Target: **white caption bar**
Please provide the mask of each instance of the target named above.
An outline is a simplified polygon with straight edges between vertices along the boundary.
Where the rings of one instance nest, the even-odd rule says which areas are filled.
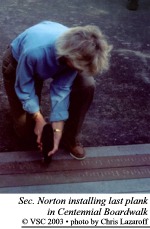
[[[11,229],[32,228],[120,228],[150,228],[150,194],[80,194],[12,194],[2,194],[0,197],[0,228],[6,229],[11,228]]]

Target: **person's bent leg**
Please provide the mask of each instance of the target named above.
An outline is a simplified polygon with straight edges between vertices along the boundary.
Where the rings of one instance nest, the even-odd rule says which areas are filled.
[[[11,113],[13,121],[13,125],[16,135],[20,138],[24,140],[31,140],[31,142],[36,138],[34,135],[34,126],[35,124],[33,119],[31,115],[27,113],[23,110],[22,105],[16,94],[15,89],[16,71],[17,63],[15,59],[13,58],[10,47],[8,48],[5,53],[4,58],[3,56],[2,72],[3,74],[4,84],[6,92],[10,106]],[[43,83],[44,82],[35,78],[35,89],[40,101]]]
[[[9,103],[12,117],[13,119],[13,126],[18,137],[24,137],[26,134],[26,113],[22,108],[21,102],[19,100],[15,92],[15,88],[14,88],[16,76],[16,71],[17,63],[13,57],[11,53],[11,49],[9,48],[8,48],[5,53],[4,57],[3,58],[2,71],[3,75],[4,83],[5,88]]]
[[[69,116],[69,119],[68,119],[65,124],[64,131],[62,139],[62,144],[66,149],[70,151],[71,155],[77,159],[81,159],[85,158],[85,153],[84,149],[81,145],[79,139],[79,135],[87,112],[93,100],[94,93],[95,87],[95,81],[93,77],[83,76],[79,74],[78,75],[74,82],[72,90],[70,97]]]

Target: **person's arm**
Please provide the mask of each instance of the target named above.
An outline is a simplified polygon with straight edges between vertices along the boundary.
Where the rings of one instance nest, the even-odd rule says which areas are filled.
[[[23,109],[27,112],[33,115],[33,117],[35,121],[35,125],[34,132],[37,136],[37,142],[40,149],[41,149],[41,136],[43,128],[43,127],[46,123],[43,116],[40,112],[39,100],[38,97],[35,92],[34,77],[34,63],[35,61],[34,56],[31,55],[31,52],[30,55],[24,54],[20,57],[17,68],[16,76],[15,89],[17,95],[22,104]]]
[[[31,114],[33,114],[39,111],[40,109],[39,105],[39,101],[38,97],[35,92],[34,77],[34,61],[32,56],[31,55],[23,54],[19,59],[16,71],[16,75],[15,90],[18,97],[22,104],[23,109],[27,112]]]
[[[69,100],[71,89],[71,87],[75,78],[77,74],[77,72],[70,70],[66,69],[68,70],[59,76],[60,77],[55,78],[51,84],[50,91],[51,108],[50,119],[51,124],[52,122],[52,127],[54,131],[54,146],[53,150],[49,152],[49,156],[55,153],[58,149],[59,145],[62,135],[64,126],[64,122],[68,119],[69,114],[68,112],[69,104]]]
[[[35,121],[34,133],[37,135],[37,141],[38,147],[41,151],[42,149],[42,145],[41,140],[43,128],[46,123],[46,122],[43,116],[40,112],[41,111],[39,111],[35,113],[34,112],[33,117]]]

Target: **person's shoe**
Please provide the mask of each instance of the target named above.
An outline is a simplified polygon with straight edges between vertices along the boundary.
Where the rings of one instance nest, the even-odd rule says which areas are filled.
[[[75,145],[77,146],[72,147],[70,150],[70,155],[74,158],[78,160],[82,160],[86,158],[86,154],[84,148],[81,146]]]
[[[70,144],[63,141],[61,145],[68,151],[69,151],[71,156],[76,159],[78,160],[82,160],[86,158],[86,154],[85,150],[81,144],[81,143],[78,142],[73,145]]]
[[[130,10],[137,10],[138,8],[138,0],[128,0],[127,8]]]

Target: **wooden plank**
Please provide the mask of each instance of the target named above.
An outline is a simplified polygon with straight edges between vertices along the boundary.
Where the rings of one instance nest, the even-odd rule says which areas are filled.
[[[150,154],[144,155],[133,155],[106,157],[102,157],[86,158],[88,159],[82,161],[72,160],[52,160],[51,164],[46,165],[40,161],[34,161],[16,162],[0,163],[0,173],[1,175],[6,174],[19,174],[24,173],[24,174],[28,173],[45,172],[64,171],[69,170],[67,171],[78,170],[90,169],[107,168],[127,167],[130,166],[143,166],[150,165]]]
[[[150,166],[143,166],[139,167],[131,167],[117,168],[97,169],[83,170],[61,171],[38,173],[26,174],[4,175],[0,175],[0,187],[13,187],[29,185],[40,185],[68,183],[74,183],[87,182],[116,180],[127,179],[148,178],[150,177]]]

